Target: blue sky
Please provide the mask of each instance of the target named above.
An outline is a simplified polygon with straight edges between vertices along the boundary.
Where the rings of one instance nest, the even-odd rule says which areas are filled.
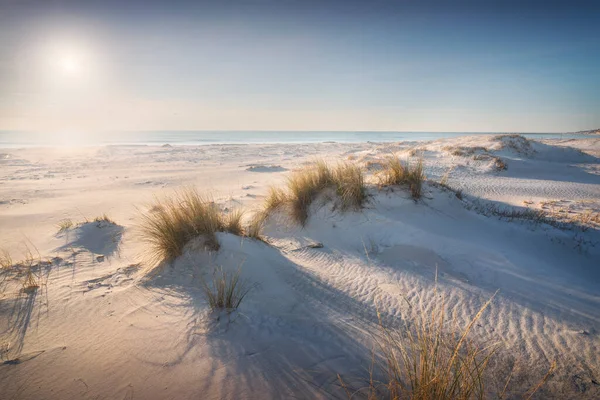
[[[0,0],[0,130],[75,131],[188,129],[211,130],[389,130],[412,131],[507,131],[536,132],[571,131],[600,127],[600,7],[590,3],[578,2],[350,1],[328,2],[295,1],[147,2],[26,1]]]

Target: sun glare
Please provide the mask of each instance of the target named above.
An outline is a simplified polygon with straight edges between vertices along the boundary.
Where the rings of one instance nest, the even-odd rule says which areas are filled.
[[[60,66],[64,73],[73,74],[79,72],[81,68],[81,62],[76,57],[68,55],[69,56],[63,56],[60,61]]]

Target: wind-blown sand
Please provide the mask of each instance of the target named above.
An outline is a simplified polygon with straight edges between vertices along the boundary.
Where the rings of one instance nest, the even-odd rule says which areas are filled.
[[[511,396],[523,393],[545,374],[554,359],[558,369],[537,396],[541,398],[599,398],[600,390],[600,138],[530,141],[517,137],[474,136],[425,142],[171,146],[113,146],[77,149],[55,148],[0,149],[0,247],[9,250],[15,262],[24,257],[24,243],[36,246],[43,260],[44,283],[35,293],[21,293],[22,278],[5,271],[0,301],[0,392],[3,398],[125,398],[130,399],[345,398],[336,375],[363,376],[370,363],[378,309],[386,325],[393,327],[417,317],[421,309],[429,310],[437,296],[444,296],[447,313],[462,327],[495,292],[499,292],[473,331],[476,340],[501,343],[494,365],[499,380],[489,384],[502,387],[508,370],[515,365]],[[392,152],[404,158],[422,154],[429,181],[440,181],[444,175],[454,192],[429,182],[423,198],[415,203],[405,190],[378,190],[372,186],[370,204],[361,212],[340,213],[327,205],[315,207],[305,229],[271,220],[265,230],[268,244],[220,233],[221,251],[211,254],[195,250],[192,242],[184,255],[149,281],[141,278],[147,249],[136,233],[136,225],[153,198],[190,184],[209,194],[224,208],[257,209],[271,185],[281,185],[291,171],[319,157],[331,162],[348,159],[365,166],[372,176],[382,158]],[[198,282],[216,266],[242,269],[243,278],[256,285],[233,315],[211,315]],[[543,209],[555,223],[549,224],[498,216],[510,207]],[[90,221],[59,233],[57,223],[67,218],[76,223]],[[117,224],[91,221],[105,213]]]

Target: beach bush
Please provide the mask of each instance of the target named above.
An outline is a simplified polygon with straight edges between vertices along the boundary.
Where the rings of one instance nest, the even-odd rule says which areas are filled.
[[[403,162],[396,156],[389,156],[384,161],[382,168],[377,175],[380,186],[404,185],[408,186],[413,199],[418,200],[422,195],[422,186],[425,179],[423,159],[420,157],[416,163]]]

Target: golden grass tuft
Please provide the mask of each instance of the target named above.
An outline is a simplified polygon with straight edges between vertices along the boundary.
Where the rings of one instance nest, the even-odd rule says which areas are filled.
[[[337,166],[333,172],[333,180],[336,186],[337,193],[341,200],[342,210],[352,209],[355,210],[360,210],[364,205],[367,202],[368,196],[363,173],[361,169],[358,165],[349,163],[342,163]]]
[[[423,159],[420,157],[416,163],[402,162],[397,156],[389,156],[384,161],[382,170],[378,174],[379,182],[380,186],[403,185],[407,185],[411,193],[411,197],[416,200],[422,197],[422,184],[425,179]]]
[[[264,202],[264,208],[266,212],[271,212],[276,210],[280,208],[286,204],[287,198],[286,192],[282,189],[274,187],[270,187],[269,192]]]
[[[245,231],[245,236],[256,240],[265,241],[263,237],[263,231],[266,220],[268,216],[268,212],[264,211],[258,211],[252,216],[247,225]]]
[[[93,221],[97,223],[102,223],[102,222],[110,224],[117,224],[105,213],[100,216],[95,217]]]
[[[41,277],[41,271],[38,270],[38,276],[34,272],[34,268],[39,265],[41,261],[41,257],[37,248],[32,244],[34,249],[37,254],[37,257],[34,256],[32,251],[28,244],[25,244],[25,259],[21,263],[22,266],[26,268],[25,278],[22,284],[22,288],[23,292],[30,294],[36,291],[40,287]]]
[[[173,196],[157,199],[152,207],[153,212],[142,215],[142,222],[140,228],[141,238],[151,246],[151,256],[157,261],[174,259],[182,254],[184,247],[191,239],[198,237],[204,237],[206,247],[212,250],[217,250],[219,246],[215,233],[222,229],[223,224],[221,212],[215,204],[199,194],[195,189],[187,189],[176,192]]]
[[[181,255],[186,244],[194,238],[203,238],[205,247],[210,250],[217,251],[220,246],[216,236],[216,232],[227,232],[240,236],[245,234],[242,221],[245,213],[240,209],[235,209],[225,214],[210,198],[201,195],[194,188],[187,188],[176,192],[172,195],[155,201],[149,208],[149,212],[142,214],[139,228],[141,239],[151,246],[150,255],[153,261],[172,260]]]
[[[213,274],[211,282],[202,281],[202,288],[209,304],[212,310],[224,310],[230,312],[238,308],[242,301],[251,289],[246,283],[240,280],[241,268],[235,272],[229,273],[220,268],[216,268]]]
[[[392,330],[385,327],[378,311],[379,330],[375,337],[375,345],[372,364],[364,387],[352,390],[338,373],[338,378],[348,397],[353,398],[358,394],[363,395],[370,400],[384,399],[437,400],[466,400],[487,398],[486,382],[490,377],[486,375],[488,365],[497,348],[497,344],[476,345],[469,337],[470,333],[495,296],[495,294],[482,306],[476,314],[459,333],[447,333],[445,327],[448,323],[444,310],[444,299],[437,300],[429,313],[422,308],[416,321],[398,330]],[[554,362],[549,372],[531,389],[525,395],[529,399],[547,381],[555,367]],[[502,399],[510,380],[510,375],[503,390]]]
[[[57,225],[57,226],[59,229],[59,231],[57,232],[61,233],[66,231],[72,228],[74,225],[73,221],[70,219],[62,219]]]
[[[5,269],[10,269],[14,264],[12,257],[9,251],[5,249],[1,249],[0,252],[0,268]]]
[[[314,164],[296,171],[288,178],[285,189],[277,188],[271,188],[265,200],[264,209],[266,214],[285,207],[292,220],[304,227],[309,217],[310,206],[320,193],[327,188],[331,188],[335,190],[340,199],[342,210],[352,209],[357,210],[361,208],[368,198],[362,170],[359,166],[351,163],[342,163],[333,168],[320,159]]]
[[[242,209],[235,209],[230,211],[230,212],[223,216],[223,225],[222,230],[231,233],[235,235],[241,236],[245,233],[242,224],[242,220],[245,213]]]

